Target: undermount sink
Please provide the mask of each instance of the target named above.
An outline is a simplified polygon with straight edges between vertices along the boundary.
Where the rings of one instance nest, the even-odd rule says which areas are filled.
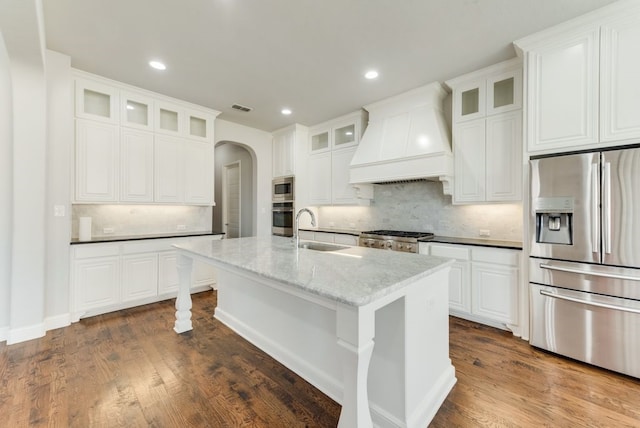
[[[312,250],[317,251],[335,251],[350,248],[347,246],[337,245],[333,244],[316,242],[300,242],[298,246],[299,248]]]

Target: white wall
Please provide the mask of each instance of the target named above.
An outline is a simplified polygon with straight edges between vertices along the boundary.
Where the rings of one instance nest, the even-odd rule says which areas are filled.
[[[0,341],[6,340],[9,328],[11,269],[11,262],[12,234],[11,230],[12,216],[12,198],[13,182],[12,177],[13,173],[12,162],[12,107],[11,84],[9,68],[9,59],[1,32],[0,35]]]
[[[42,6],[39,0],[8,0],[0,4],[0,25],[9,59],[12,95],[13,195],[11,205],[13,210],[12,227],[13,234],[11,260],[10,326],[6,343],[13,343],[44,335],[45,217],[46,171],[46,87],[44,69],[44,27],[42,19]]]
[[[267,132],[219,119],[216,119],[215,126],[215,137],[216,143],[223,141],[238,143],[247,146],[252,149],[255,154],[255,165],[256,175],[254,178],[254,193],[257,206],[256,231],[256,236],[266,236],[271,234],[271,192],[272,170],[272,135]]]
[[[69,240],[71,232],[71,171],[73,167],[73,143],[74,139],[73,122],[73,104],[70,57],[53,51],[46,51],[47,115],[46,201],[45,213],[46,229],[45,306],[45,330],[58,328],[69,324]],[[54,216],[54,206],[64,207],[64,216]]]
[[[255,194],[253,189],[254,183],[253,177],[254,169],[253,160],[250,152],[239,144],[221,142],[216,145],[215,150],[215,197],[216,205],[213,210],[213,228],[217,231],[223,231],[222,223],[223,211],[223,203],[222,194],[224,166],[234,162],[239,161],[241,170],[241,224],[240,237],[255,236],[253,219],[255,212],[254,200]]]

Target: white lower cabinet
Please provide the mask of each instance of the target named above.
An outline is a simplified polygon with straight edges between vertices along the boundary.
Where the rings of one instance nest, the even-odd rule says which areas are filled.
[[[117,304],[119,300],[119,288],[112,285],[119,283],[119,271],[120,265],[118,256],[112,256],[110,257],[102,257],[76,261],[74,265],[74,283],[83,285],[75,288],[76,306],[88,310],[96,308],[106,307]]]
[[[519,323],[520,255],[521,251],[510,249],[449,244],[429,243],[420,243],[420,253],[454,259],[455,262],[450,271],[449,304],[450,314],[456,316],[500,328],[507,329],[519,334]]]
[[[209,235],[194,237],[157,239],[107,243],[80,244],[71,246],[72,298],[72,320],[76,321],[83,317],[90,316],[175,297],[178,291],[179,283],[176,264],[178,254],[171,245],[191,240],[212,239],[221,239],[223,235]],[[216,281],[216,269],[209,264],[194,262],[192,292],[204,291],[214,286]]]
[[[158,283],[158,255],[154,253],[152,254],[128,255],[122,257],[122,301],[124,302],[151,297],[157,295]]]

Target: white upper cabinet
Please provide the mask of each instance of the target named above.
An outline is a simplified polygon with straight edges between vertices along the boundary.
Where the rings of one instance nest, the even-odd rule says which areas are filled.
[[[192,141],[185,141],[183,149],[184,151],[184,202],[188,204],[203,205],[212,205],[214,198],[214,148],[212,144],[204,142]]]
[[[175,104],[165,102],[157,101],[154,103],[155,107],[155,132],[173,136],[181,136],[184,134],[186,125],[185,121],[183,108]]]
[[[445,82],[453,91],[453,135],[454,175],[453,204],[459,204],[486,202],[521,201],[522,141],[522,63],[517,59],[513,59]]]
[[[120,94],[120,101],[121,105],[120,110],[120,122],[122,126],[141,129],[151,131],[154,129],[153,122],[154,117],[153,110],[153,99],[133,92],[122,91]]]
[[[272,175],[274,178],[278,177],[295,175],[295,167],[296,145],[297,134],[296,125],[273,132],[272,171]]]
[[[76,179],[75,194],[75,201],[82,202],[117,202],[119,177],[118,167],[119,151],[118,143],[119,139],[117,126],[106,123],[80,119],[76,119],[75,170]]]
[[[598,28],[591,28],[579,34],[572,34],[529,53],[527,59],[528,81],[528,101],[527,105],[528,125],[527,135],[529,151],[534,151],[596,144],[598,139],[598,44],[599,32]]]
[[[527,72],[527,146],[530,153],[553,153],[574,150],[593,149],[635,143],[640,137],[640,58],[638,51],[640,40],[640,2],[619,1],[592,13],[515,42],[520,54],[524,56]]]
[[[313,127],[309,129],[308,156],[308,171],[301,171],[301,174],[306,174],[309,184],[309,198],[308,202],[312,205],[353,205],[366,204],[367,200],[361,199],[355,187],[350,184],[349,166],[366,126],[367,116],[365,111],[361,110]]]
[[[120,201],[135,202],[153,202],[154,198],[153,193],[154,184],[153,175],[153,165],[154,137],[152,133],[123,127],[121,130],[120,147],[120,180],[121,184],[120,197]]]
[[[215,116],[212,115],[206,112],[192,109],[184,109],[184,118],[185,122],[184,127],[185,136],[190,139],[206,142],[213,142],[214,124]]]
[[[454,121],[459,122],[471,120],[522,108],[522,75],[521,64],[515,67],[504,65],[498,66],[494,71],[487,69],[466,76],[462,82],[459,78],[446,83],[455,86],[454,95]]]
[[[609,23],[601,27],[601,54],[600,58],[601,90],[600,116],[601,120],[601,140],[607,142],[640,138],[640,14],[635,13]]]
[[[119,122],[118,107],[118,89],[105,84],[88,79],[77,78],[75,82],[75,114],[77,118],[81,118],[117,124]]]
[[[75,170],[75,192],[74,201],[89,203],[155,203],[213,205],[213,168],[214,119],[219,112],[176,100],[172,101],[166,97],[80,71],[75,71],[76,137]]]

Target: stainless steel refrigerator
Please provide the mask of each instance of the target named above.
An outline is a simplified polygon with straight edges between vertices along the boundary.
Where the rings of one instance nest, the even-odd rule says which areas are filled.
[[[582,361],[640,378],[640,148],[628,149],[565,155],[531,160],[530,267],[531,321],[530,343],[535,346]]]

